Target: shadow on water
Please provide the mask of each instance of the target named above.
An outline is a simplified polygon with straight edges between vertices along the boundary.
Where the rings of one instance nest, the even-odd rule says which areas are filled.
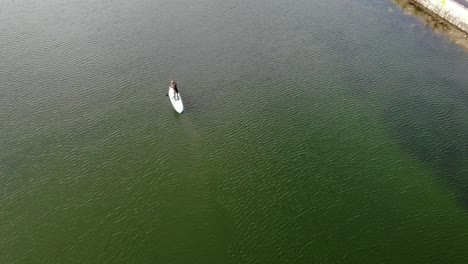
[[[457,197],[464,207],[468,208],[468,132],[468,111],[466,108],[466,99],[459,103],[454,103],[454,101],[430,99],[422,96],[411,96],[391,102],[385,111],[384,116],[390,126],[392,131],[403,146],[425,164],[434,170],[440,178],[456,191]]]

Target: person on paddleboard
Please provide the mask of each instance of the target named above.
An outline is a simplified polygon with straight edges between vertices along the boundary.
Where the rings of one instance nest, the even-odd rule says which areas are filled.
[[[175,81],[171,80],[170,85],[170,86],[174,91],[174,99],[177,100],[178,100],[179,97],[180,99],[179,93],[177,87],[177,85]]]

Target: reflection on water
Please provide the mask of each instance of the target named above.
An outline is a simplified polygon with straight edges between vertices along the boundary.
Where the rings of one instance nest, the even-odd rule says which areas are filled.
[[[404,99],[397,100],[390,104],[385,113],[385,116],[389,123],[393,132],[403,146],[425,164],[430,167],[449,185],[455,189],[460,200],[468,207],[468,182],[466,178],[466,163],[468,160],[467,149],[468,151],[468,134],[465,132],[468,125],[466,118],[468,111],[461,103],[456,104],[454,100],[429,99],[423,96],[411,96]],[[468,104],[468,99],[463,101]]]
[[[443,34],[449,37],[452,41],[468,50],[468,34],[467,34],[449,23],[435,14],[427,10],[420,6],[415,4],[411,1],[407,0],[392,0],[393,3],[404,10],[404,13],[408,15],[412,15],[423,21],[433,29],[436,33]]]
[[[433,97],[427,89],[413,96],[400,97],[396,100],[391,100],[385,111],[384,115],[391,129],[403,147],[424,163],[435,171],[441,180],[454,189],[459,200],[468,208],[468,150],[468,118],[468,93],[463,88],[463,81],[447,77],[442,78],[438,77],[434,79],[428,76],[429,80],[441,89],[448,91],[445,98],[438,96]],[[408,0],[391,0],[394,4],[403,9],[406,15],[413,15],[426,24],[436,33],[445,35],[455,43],[468,50],[468,34],[462,31],[441,18]],[[417,78],[414,76],[406,81],[409,85],[414,83]],[[394,12],[390,7],[389,12]],[[411,27],[416,26],[412,23]],[[424,86],[421,82],[419,85]]]

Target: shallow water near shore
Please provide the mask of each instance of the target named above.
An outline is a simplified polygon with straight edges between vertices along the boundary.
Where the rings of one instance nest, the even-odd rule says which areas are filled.
[[[413,16],[424,23],[427,27],[423,31],[430,31],[428,32],[439,34],[450,39],[454,43],[458,45],[468,51],[468,34],[457,27],[451,24],[436,14],[435,14],[421,6],[418,5],[407,0],[392,0],[393,3],[404,10],[404,13],[410,16]],[[468,2],[465,2],[465,0],[456,1],[468,6]],[[394,10],[391,6],[388,12],[393,12]],[[415,24],[411,24],[411,28],[415,26]]]
[[[197,1],[88,1],[64,3],[53,0],[45,2],[7,2],[0,9],[0,148],[0,263],[465,263],[468,259],[468,89],[468,53],[442,35],[435,34],[417,19],[406,15],[389,1]],[[170,80],[175,78],[184,101],[185,114],[177,115],[165,95]]]

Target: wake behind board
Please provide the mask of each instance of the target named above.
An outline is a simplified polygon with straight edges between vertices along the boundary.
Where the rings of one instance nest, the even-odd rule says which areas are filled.
[[[184,111],[184,108],[181,96],[180,97],[180,93],[176,95],[175,96],[174,88],[173,90],[170,86],[169,88],[168,95],[172,104],[172,105],[176,111],[177,112],[180,114]]]

